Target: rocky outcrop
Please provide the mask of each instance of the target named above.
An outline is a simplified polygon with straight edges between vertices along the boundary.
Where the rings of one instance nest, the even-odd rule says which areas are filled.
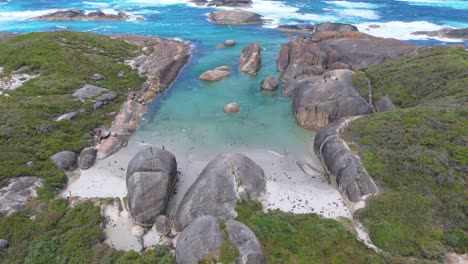
[[[261,15],[249,11],[233,10],[219,10],[209,14],[209,19],[212,23],[226,25],[244,25],[261,24],[264,22]]]
[[[390,111],[395,109],[395,106],[391,101],[388,96],[389,95],[386,95],[383,97],[378,101],[374,105],[377,112],[383,112]]]
[[[257,42],[253,43],[252,43],[247,46],[242,50],[241,55],[239,59],[239,65],[240,71],[244,72],[252,76],[256,76],[257,72],[261,67],[261,49]]]
[[[109,92],[109,89],[104,88],[88,84],[77,90],[71,95],[83,101],[97,96],[104,93]]]
[[[178,264],[193,263],[197,263],[201,260],[218,260],[220,253],[220,248],[223,241],[229,243],[239,254],[234,263],[243,264],[260,264],[264,263],[264,259],[260,243],[255,235],[246,225],[234,220],[228,220],[221,223],[216,217],[210,216],[201,216],[192,222],[179,236],[176,249],[176,259]]]
[[[261,90],[264,91],[275,91],[278,89],[279,83],[279,81],[273,76],[271,75],[264,78],[261,83]]]
[[[77,157],[75,153],[70,151],[63,151],[57,153],[52,156],[51,155],[51,159],[54,164],[61,169],[65,171],[71,171],[75,169],[77,164]]]
[[[230,73],[226,69],[228,68],[223,68],[219,67],[219,68],[212,70],[207,71],[201,74],[199,77],[200,80],[209,81],[218,81],[229,77],[230,75]]]
[[[306,78],[296,84],[296,88],[293,95],[293,112],[299,125],[307,129],[313,130],[317,130],[343,117],[368,114],[373,113],[372,107],[361,97],[352,84],[352,78],[353,72],[349,70],[333,70],[318,77]]]
[[[250,199],[256,199],[261,197],[266,191],[266,182],[263,170],[253,160],[242,154],[224,154],[218,156],[207,165],[186,193],[180,204],[174,218],[176,230],[182,230],[196,218],[203,215],[210,215],[223,218],[236,217],[235,206],[242,197],[250,197]]]
[[[57,21],[81,20],[107,21],[111,20],[117,21],[121,20],[125,20],[129,18],[129,16],[123,12],[119,12],[116,14],[107,14],[99,10],[94,12],[87,13],[86,11],[78,9],[70,9],[68,10],[59,11],[41,16],[31,18],[31,20]]]
[[[345,32],[348,31],[358,31],[357,27],[354,26],[350,24],[337,23],[333,23],[327,22],[328,23],[312,24],[302,24],[282,25],[278,26],[277,29],[278,30],[286,32],[300,33],[304,34],[305,33],[311,33],[327,31]]]
[[[129,137],[135,130],[141,119],[141,115],[146,112],[145,104],[153,99],[157,94],[167,89],[177,76],[190,57],[190,46],[186,43],[178,41],[155,37],[151,37],[131,35],[113,35],[114,38],[120,39],[142,46],[143,50],[153,49],[152,53],[142,55],[133,60],[126,61],[133,69],[137,70],[140,75],[146,76],[147,80],[138,92],[129,94],[120,111],[113,122],[110,129],[110,136],[102,140],[98,148],[98,158],[103,159],[116,152],[126,145]]]
[[[23,209],[27,201],[32,198],[37,197],[36,189],[42,185],[42,180],[36,177],[19,177],[17,178],[13,178],[8,180],[5,187],[0,188],[0,213],[6,213],[7,215],[19,210]]]
[[[240,108],[238,104],[234,102],[230,103],[229,103],[224,106],[224,112],[229,113],[233,113],[238,112]]]
[[[212,0],[206,3],[207,6],[213,6],[220,7],[218,6],[233,7],[251,7],[253,3],[253,1],[251,0]]]
[[[344,195],[347,200],[353,204],[357,203],[363,200],[369,195],[375,194],[378,190],[376,185],[361,164],[359,158],[353,154],[351,150],[348,146],[345,141],[340,138],[340,131],[344,129],[350,120],[348,119],[342,119],[321,129],[315,137],[314,145],[314,149],[328,173],[330,180]],[[351,209],[358,209],[359,206],[351,206]]]
[[[148,148],[139,151],[129,163],[126,176],[126,180],[128,195],[128,206],[132,217],[137,224],[144,226],[151,226],[155,223],[156,219],[159,215],[163,214],[166,208],[169,197],[175,185],[177,178],[177,165],[176,160],[173,154],[165,150],[156,148]]]
[[[449,28],[445,28],[440,30],[434,31],[418,31],[411,33],[414,35],[425,35],[431,37],[438,37],[454,39],[460,39],[467,40],[468,38],[468,28],[457,29]]]
[[[318,75],[331,68],[336,69],[337,62],[341,63],[342,68],[356,69],[362,67],[373,65],[414,53],[418,48],[418,46],[401,42],[394,39],[388,39],[373,37],[363,33],[357,32],[338,32],[326,31],[312,34],[311,37],[300,36],[286,44],[282,44],[277,63],[278,71],[282,72],[281,80],[286,83],[291,82],[303,76]]]
[[[78,167],[83,170],[85,170],[89,168],[94,164],[96,157],[97,153],[97,149],[93,147],[87,147],[82,150],[78,158]]]

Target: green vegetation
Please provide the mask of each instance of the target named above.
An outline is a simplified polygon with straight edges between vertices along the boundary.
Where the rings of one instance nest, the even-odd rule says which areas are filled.
[[[467,193],[468,167],[468,54],[462,48],[447,47],[437,47],[426,49],[415,55],[365,69],[365,73],[372,81],[376,99],[387,94],[399,107],[410,107],[363,117],[351,123],[342,136],[349,142],[358,145],[362,163],[379,186],[381,194],[370,199],[367,208],[358,212],[357,216],[369,230],[372,241],[379,247],[390,254],[388,260],[405,262],[415,257],[421,260],[438,262],[443,261],[446,250],[453,250],[459,253],[466,253],[468,249]],[[355,83],[363,82],[363,73],[354,78]]]
[[[155,263],[160,264],[170,264],[175,263],[175,257],[162,247],[148,250],[142,254],[131,251],[125,253],[112,249],[101,243],[104,239],[104,235],[100,229],[102,218],[100,214],[100,208],[89,201],[70,207],[67,200],[59,199],[48,202],[39,202],[28,210],[15,213],[7,217],[0,215],[0,237],[7,239],[10,243],[9,249],[5,251],[0,251],[0,259],[2,263],[32,263],[36,264],[73,263],[113,263],[120,264],[124,263],[145,264]]]
[[[341,223],[331,219],[327,219],[315,214],[295,214],[278,211],[271,211],[267,213],[263,213],[261,204],[250,201],[239,204],[236,209],[238,213],[237,220],[247,225],[257,235],[262,245],[266,263],[302,263],[306,264],[321,263],[335,263],[339,264],[346,263],[384,263],[383,258],[357,241],[355,236],[344,227]]]
[[[32,175],[44,178],[45,186],[39,193],[43,197],[51,197],[55,190],[63,186],[67,179],[63,172],[55,167],[48,158],[55,153],[64,150],[78,152],[89,144],[88,140],[93,138],[92,129],[108,121],[107,112],[118,111],[128,89],[137,89],[143,81],[131,68],[123,64],[124,60],[135,56],[140,52],[137,46],[103,36],[82,33],[62,32],[53,33],[36,33],[20,35],[0,41],[0,66],[4,67],[4,75],[8,75],[14,71],[41,75],[39,77],[29,81],[16,90],[8,92],[10,97],[0,96],[0,168],[0,186],[4,185],[7,178]],[[71,96],[74,91],[86,84],[93,84],[113,90],[119,94],[119,98],[95,112],[91,101],[85,104]],[[63,114],[83,109],[74,120],[55,122],[54,119]],[[97,83],[90,78],[98,72],[107,78]],[[26,166],[27,161],[34,161],[34,166],[30,167]],[[118,78],[118,72],[124,72],[124,77]]]

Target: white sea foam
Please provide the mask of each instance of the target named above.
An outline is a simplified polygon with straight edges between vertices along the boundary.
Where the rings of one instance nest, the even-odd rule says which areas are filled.
[[[58,11],[57,9],[48,9],[48,10],[28,11],[20,11],[4,12],[0,12],[0,21],[22,21],[27,20],[31,18],[44,15]]]
[[[413,0],[397,0],[395,1],[403,2],[407,2],[411,5],[425,6],[446,7],[458,9],[468,9],[468,1],[464,0]]]
[[[401,40],[421,40],[434,39],[442,41],[453,42],[459,42],[462,40],[439,38],[441,37],[430,37],[422,35],[412,35],[411,33],[418,31],[432,31],[439,30],[447,26],[438,25],[425,21],[404,22],[398,21],[392,21],[390,22],[385,22],[381,23],[377,22],[369,22],[361,23],[356,25],[360,31],[378,37],[393,38]],[[379,26],[377,28],[368,26],[373,25]]]
[[[333,11],[337,12],[341,18],[348,18],[355,17],[369,19],[379,19],[380,17],[377,12],[373,10],[361,9],[333,9]]]
[[[108,3],[96,2],[83,2],[81,3],[85,5],[86,6],[88,6],[94,8],[104,8],[109,7],[109,4]]]
[[[326,3],[332,5],[348,8],[370,9],[377,8],[381,5],[378,4],[361,2],[337,1],[323,1]]]

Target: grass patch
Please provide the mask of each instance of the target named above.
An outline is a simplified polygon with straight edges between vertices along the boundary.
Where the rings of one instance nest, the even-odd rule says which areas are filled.
[[[113,111],[118,111],[128,89],[137,89],[144,80],[127,66],[123,64],[124,60],[135,56],[141,52],[137,46],[103,36],[72,32],[54,32],[52,33],[35,33],[20,35],[4,40],[0,44],[0,66],[4,67],[6,75],[18,70],[24,73],[41,75],[37,78],[29,81],[16,90],[8,92],[10,97],[0,96],[0,168],[0,186],[4,185],[7,178],[32,175],[44,178],[45,186],[39,193],[41,197],[50,198],[56,189],[62,187],[67,179],[63,172],[56,168],[48,158],[55,153],[64,150],[77,152],[89,145],[89,141],[93,136],[90,130],[110,120],[106,113]],[[92,102],[83,103],[70,95],[85,84],[93,84],[113,90],[119,94],[119,98],[97,111],[93,111]],[[81,109],[85,110],[71,121],[54,122],[57,116]],[[91,78],[96,72],[106,76],[106,80],[97,83]],[[26,166],[27,161],[34,161],[34,166],[30,167]],[[117,77],[120,71],[124,72],[124,78]]]
[[[88,200],[71,208],[65,198],[47,202],[42,201],[35,205],[36,209],[31,208],[25,211],[15,213],[9,216],[0,215],[0,236],[10,242],[10,247],[5,251],[0,251],[0,258],[2,263],[32,263],[36,264],[73,263],[123,263],[148,264],[152,263],[167,264],[175,264],[175,257],[168,252],[166,248],[162,247],[151,249],[141,254],[132,251],[126,252],[117,251],[102,243],[105,237],[100,228],[102,217],[100,213],[100,208]]]
[[[331,219],[327,219],[315,214],[295,214],[278,211],[271,211],[263,214],[261,205],[257,202],[249,201],[240,203],[236,209],[238,213],[237,220],[247,225],[256,234],[262,245],[266,263],[302,263],[306,264],[321,263],[384,263],[383,259],[373,251],[367,248],[361,243],[357,241],[354,235],[350,232],[339,222]]]
[[[468,89],[468,54],[462,49],[454,47],[436,47],[424,49],[418,54],[365,69],[366,76],[372,79],[376,99],[386,94],[402,109],[366,116],[352,122],[342,135],[346,140],[359,146],[359,154],[363,164],[380,188],[381,194],[370,199],[367,207],[356,214],[369,230],[372,241],[379,247],[398,259],[407,261],[415,257],[422,261],[443,261],[446,250],[453,250],[459,253],[466,253],[468,249],[468,234],[467,207],[468,195],[466,183],[468,179]],[[364,74],[359,72],[354,80],[356,84],[363,83]],[[367,86],[361,86],[362,92],[367,93]]]

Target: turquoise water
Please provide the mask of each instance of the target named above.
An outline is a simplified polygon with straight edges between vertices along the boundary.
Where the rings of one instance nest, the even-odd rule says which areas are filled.
[[[269,74],[277,75],[275,61],[281,43],[287,42],[291,37],[274,29],[280,23],[311,23],[331,21],[356,24],[360,30],[376,36],[391,37],[425,45],[458,43],[467,44],[466,42],[440,39],[429,39],[422,36],[411,36],[411,32],[419,30],[434,30],[445,26],[468,27],[468,1],[449,1],[435,0],[425,1],[409,0],[399,1],[391,0],[369,1],[267,1],[257,0],[252,10],[272,20],[272,24],[261,26],[250,26],[234,27],[214,25],[207,21],[207,14],[215,8],[196,7],[183,0],[153,1],[149,0],[105,1],[64,1],[0,0],[0,32],[10,32],[21,33],[39,31],[72,30],[104,34],[126,33],[163,36],[190,41],[193,49],[191,60],[172,87],[149,106],[149,112],[137,133],[132,137],[132,142],[167,146],[198,154],[227,151],[239,148],[263,148],[283,153],[287,152],[300,153],[305,151],[314,134],[297,126],[291,111],[291,100],[277,93],[262,93],[259,88],[261,79]],[[132,15],[132,20],[116,22],[52,22],[30,21],[29,18],[65,8],[78,8],[92,11],[100,8],[105,12],[114,12],[122,10]],[[255,40],[265,49],[262,54],[263,67],[255,78],[238,72],[237,59],[243,47]],[[221,65],[232,65],[231,77],[222,81],[210,83],[198,80],[198,76],[205,71]],[[223,112],[223,106],[230,102],[239,102],[240,112],[229,115]],[[236,40],[237,46],[223,49],[215,49],[216,44],[223,43],[227,38]],[[136,16],[143,16],[146,21],[136,21]],[[379,28],[369,28],[369,24],[378,24]]]

